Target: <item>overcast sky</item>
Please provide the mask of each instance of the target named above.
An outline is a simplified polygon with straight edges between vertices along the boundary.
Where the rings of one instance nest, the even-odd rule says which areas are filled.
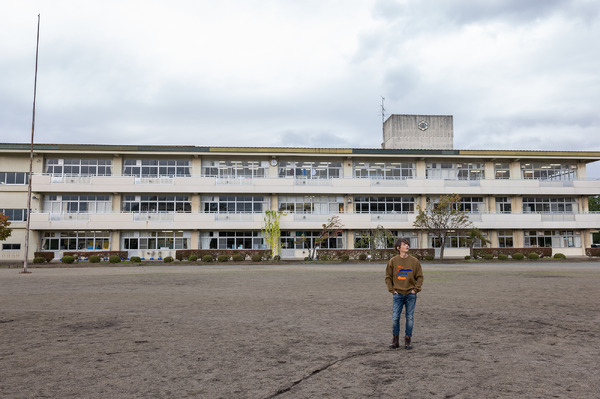
[[[600,3],[596,0],[223,0],[118,0],[88,1],[74,0],[34,1],[22,0],[3,3],[0,21],[0,142],[30,142],[37,15],[41,15],[35,142],[103,144],[164,144],[210,146],[277,146],[375,148],[381,147],[381,96],[385,97],[385,114],[415,114],[454,115],[455,149],[600,150]]]

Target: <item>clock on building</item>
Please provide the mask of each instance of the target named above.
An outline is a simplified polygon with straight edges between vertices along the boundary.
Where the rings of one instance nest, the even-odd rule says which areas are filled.
[[[422,131],[424,131],[428,129],[428,123],[426,121],[422,120],[418,123],[418,128]]]

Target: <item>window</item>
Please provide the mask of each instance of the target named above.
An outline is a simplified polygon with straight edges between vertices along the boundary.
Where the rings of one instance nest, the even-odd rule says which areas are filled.
[[[510,197],[496,197],[496,212],[501,213],[511,213],[512,211],[511,201]]]
[[[268,165],[268,161],[242,161],[216,160],[202,160],[202,175],[207,177],[230,178],[262,178],[267,176]]]
[[[21,244],[19,243],[3,243],[2,246],[2,250],[20,250],[21,248]]]
[[[200,237],[202,249],[263,249],[264,245],[261,232],[257,231],[217,231],[213,232],[202,232]]]
[[[478,213],[485,212],[485,205],[483,197],[461,197],[460,210],[469,213]]]
[[[286,213],[303,213],[326,214],[344,212],[344,196],[279,196],[279,211]]]
[[[127,250],[149,250],[172,249],[188,249],[191,233],[180,231],[134,231],[130,232],[122,232],[122,240],[123,248]]]
[[[512,248],[513,246],[513,235],[512,231],[506,230],[500,230],[497,232],[498,236],[498,246],[501,248]]]
[[[509,163],[496,163],[494,164],[495,170],[495,179],[510,179],[510,167]]]
[[[112,176],[112,160],[108,159],[46,159],[45,166],[46,173],[53,176]]]
[[[44,232],[42,235],[42,244],[41,246],[43,250],[110,250],[110,231],[60,231],[58,232]]]
[[[445,248],[454,248],[469,247],[469,243],[467,237],[455,231],[452,231],[447,233],[445,244]],[[431,247],[436,248],[441,248],[441,243],[440,238],[429,235],[429,238],[431,242]],[[479,241],[475,243],[475,247],[481,247],[481,242]]]
[[[174,212],[181,213],[191,213],[191,201],[188,196],[182,195],[125,195],[123,198],[122,208],[123,212],[142,213],[170,213]]]
[[[456,163],[457,175],[458,180],[480,180],[485,178],[484,165],[483,163]]]
[[[355,178],[386,179],[411,179],[415,177],[415,164],[411,162],[398,163],[392,162],[355,162],[353,166],[354,174]]]
[[[378,248],[393,248],[395,240],[399,238],[405,238],[409,240],[411,248],[418,248],[418,233],[411,231],[404,231],[392,230],[391,232],[390,230],[391,236],[384,242],[375,243]],[[354,248],[359,249],[366,249],[370,248],[370,244],[367,240],[363,240],[364,232],[355,232],[354,236]]]
[[[556,164],[534,163],[521,163],[522,178],[525,179],[554,180],[562,181],[567,180],[576,180],[577,165],[573,164]]]
[[[65,194],[61,195],[45,195],[42,207],[44,212],[55,214],[68,213],[108,213],[112,211],[112,203],[111,196],[107,195],[76,195]]]
[[[191,171],[190,160],[125,160],[123,168],[123,176],[133,176],[143,178],[172,177],[187,177],[191,176],[190,169]]]
[[[1,213],[8,217],[10,222],[19,222],[26,221],[27,219],[27,210],[25,209],[0,209],[0,213]]]
[[[434,163],[428,162],[430,163],[426,163],[426,179],[449,179],[453,180],[457,178],[456,168],[455,170],[453,163],[447,162],[438,162]]]
[[[426,179],[473,180],[480,180],[485,178],[484,163],[462,163],[440,162],[428,162],[426,165]]]
[[[580,232],[556,230],[548,230],[544,231],[525,231],[524,235],[525,239],[525,247],[551,247],[558,248],[577,247],[581,247],[581,237]]]
[[[315,247],[315,241],[320,235],[322,231],[282,231],[280,236],[281,248],[284,249],[307,249]],[[320,248],[330,248],[328,249],[344,248],[342,233],[340,232],[335,236],[330,237],[320,244]]]
[[[523,213],[570,213],[575,212],[579,209],[575,198],[571,197],[523,197]]]
[[[233,195],[223,195],[219,196],[202,196],[202,208],[204,213],[261,213],[270,208],[269,207],[268,198],[263,196],[249,196],[241,195],[237,196]]]
[[[339,178],[343,177],[341,162],[315,161],[281,161],[279,164],[279,170],[278,174],[280,178],[312,179],[322,179]]]
[[[29,183],[28,177],[29,173],[23,172],[0,172],[0,184],[13,185],[24,185]]]
[[[354,199],[356,213],[414,213],[414,197],[376,196],[356,196]]]

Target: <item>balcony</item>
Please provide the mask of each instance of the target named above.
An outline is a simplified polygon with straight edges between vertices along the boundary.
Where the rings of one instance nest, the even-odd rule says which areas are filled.
[[[600,180],[553,181],[522,179],[493,179],[471,180],[425,179],[421,178],[405,179],[336,178],[326,179],[256,178],[223,178],[195,176],[191,177],[163,177],[141,178],[126,176],[106,176],[58,177],[42,174],[32,175],[32,185],[34,192],[47,192],[126,193],[230,193],[234,191],[238,193],[323,194],[414,194],[435,195],[455,193],[463,195],[597,195],[600,191]]]

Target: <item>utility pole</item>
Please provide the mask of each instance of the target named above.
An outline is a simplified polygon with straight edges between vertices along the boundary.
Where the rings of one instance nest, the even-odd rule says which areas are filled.
[[[30,226],[31,207],[32,187],[32,174],[33,156],[34,138],[35,118],[36,100],[37,82],[38,60],[39,41],[40,19],[40,14],[38,14],[36,49],[35,67],[34,88],[33,103],[31,136],[30,157],[28,181],[27,213],[26,229],[25,236],[25,256],[23,269],[21,273],[30,273],[28,269],[28,261]]]

